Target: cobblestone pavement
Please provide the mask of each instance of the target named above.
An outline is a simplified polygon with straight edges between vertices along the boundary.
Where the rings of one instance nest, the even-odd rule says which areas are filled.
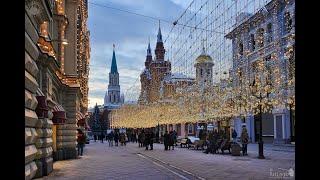
[[[164,151],[163,144],[154,144],[154,151],[147,151],[142,148],[138,148],[138,144],[127,143],[127,146],[112,147],[108,147],[107,143],[93,142],[85,146],[84,156],[79,159],[60,161],[54,162],[54,170],[48,177],[40,178],[47,180],[56,179],[60,180],[67,179],[83,180],[90,179],[157,179],[161,180],[172,179],[212,179],[216,180],[223,179],[280,179],[284,176],[289,177],[286,170],[295,166],[295,158],[294,147],[289,147],[288,150],[277,150],[271,145],[265,145],[265,150],[264,152],[266,159],[257,159],[258,153],[258,144],[249,144],[248,149],[249,156],[232,156],[229,154],[205,154],[200,150],[194,150],[178,147],[170,151]]]

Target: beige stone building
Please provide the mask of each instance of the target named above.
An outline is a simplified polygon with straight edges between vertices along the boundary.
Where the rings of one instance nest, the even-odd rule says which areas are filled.
[[[88,17],[87,8],[88,10],[87,1],[83,0],[26,0],[25,5],[25,119],[25,173],[26,179],[30,179],[43,176],[49,174],[53,168],[53,161],[65,159],[76,158],[76,130],[81,123],[77,123],[84,120],[88,104],[88,80],[90,51],[89,42],[89,32],[87,28],[86,21]]]

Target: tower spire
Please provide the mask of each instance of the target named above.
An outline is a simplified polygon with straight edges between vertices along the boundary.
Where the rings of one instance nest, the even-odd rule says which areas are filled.
[[[200,54],[205,55],[206,53],[206,51],[204,43],[204,41],[206,40],[202,39],[202,53]]]
[[[118,73],[117,68],[117,66],[115,54],[115,44],[113,44],[113,53],[112,60],[111,69],[111,73]]]
[[[151,56],[152,55],[151,52],[150,42],[150,38],[149,36],[148,47],[147,52],[147,56]]]
[[[162,42],[162,37],[160,25],[160,19],[159,21],[159,26],[157,38],[157,42]]]

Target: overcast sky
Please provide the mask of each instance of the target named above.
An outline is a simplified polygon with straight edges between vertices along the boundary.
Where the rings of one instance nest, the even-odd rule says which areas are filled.
[[[184,10],[189,4],[191,0],[89,0],[89,12],[88,23],[90,34],[91,57],[90,62],[89,87],[89,107],[93,107],[96,103],[103,104],[103,100],[108,86],[108,73],[110,72],[112,53],[112,44],[115,44],[118,69],[120,76],[121,93],[125,93],[125,99],[129,101],[133,94],[138,95],[140,83],[139,76],[144,67],[147,46],[149,36],[153,55],[156,42],[156,37],[158,29],[158,22],[152,19],[134,15],[108,8],[97,6],[90,3],[94,3],[134,12],[145,15],[168,20],[173,22]],[[163,38],[165,39],[172,25],[161,21],[161,26]],[[132,88],[128,90],[131,86]]]

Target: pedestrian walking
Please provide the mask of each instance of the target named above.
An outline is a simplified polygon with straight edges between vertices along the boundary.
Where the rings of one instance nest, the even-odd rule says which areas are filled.
[[[120,140],[121,146],[123,146],[125,142],[125,135],[122,131],[120,134]]]
[[[236,143],[237,141],[236,137],[237,139],[237,133],[235,129],[233,129],[232,133],[232,137],[233,143]]]
[[[95,134],[94,134],[94,141],[95,143],[97,139],[97,135]]]
[[[177,146],[177,133],[174,129],[173,134],[174,145]]]
[[[101,143],[103,143],[104,135],[103,131],[102,133],[101,131],[100,137]]]
[[[150,150],[153,150],[153,142],[154,144],[155,135],[153,131],[151,131],[150,134],[150,143],[149,141],[150,146]]]
[[[109,146],[111,146],[112,148],[113,144],[114,134],[112,130],[108,135],[108,138]]]
[[[77,142],[78,152],[78,156],[82,156],[83,155],[83,151],[84,145],[86,140],[85,140],[86,138],[83,132],[82,131],[78,131]]]
[[[139,147],[144,147],[145,135],[145,133],[143,129],[141,133],[140,132],[139,143]]]
[[[215,146],[214,142],[215,144],[214,137],[214,133],[212,132],[210,132],[208,136],[208,144],[207,149],[203,152],[207,154],[210,153],[214,153]]]
[[[173,151],[174,149],[174,134],[172,130],[169,135],[169,143],[168,141],[169,150],[171,150],[171,146]]]
[[[145,136],[144,144],[145,148],[145,150],[148,150],[149,146],[150,138],[150,133],[148,129],[146,129]]]
[[[169,136],[168,131],[165,131],[164,138],[164,142],[165,150],[169,150],[168,149],[170,138],[170,134]]]
[[[247,145],[249,141],[249,138],[247,130],[245,126],[242,127],[241,138],[240,136],[242,145],[242,150],[243,156],[245,155],[249,155],[247,153]]]
[[[119,133],[116,131],[114,135],[115,146],[118,146],[119,138]]]
[[[131,141],[132,143],[136,142],[135,137],[136,139],[136,136],[134,132],[132,132],[131,137]]]
[[[137,131],[135,134],[136,138],[135,139],[135,143],[138,143],[139,135]]]

